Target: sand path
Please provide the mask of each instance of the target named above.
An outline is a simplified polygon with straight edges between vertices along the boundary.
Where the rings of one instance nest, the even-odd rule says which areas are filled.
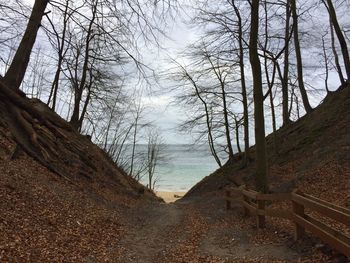
[[[197,203],[181,201],[173,204],[154,204],[140,207],[132,210],[129,218],[134,218],[129,223],[129,229],[124,238],[120,241],[125,250],[122,257],[117,262],[153,263],[161,262],[247,262],[246,260],[271,262],[276,261],[295,261],[308,255],[305,251],[300,251],[288,241],[293,238],[280,233],[274,237],[273,229],[267,229],[267,234],[274,238],[257,242],[254,238],[256,231],[254,227],[254,220],[246,219],[242,220],[242,215],[239,208],[235,211],[228,213],[223,207],[219,208],[215,202],[201,205]]]
[[[159,257],[166,248],[174,242],[173,237],[168,234],[179,225],[180,225],[183,219],[183,211],[176,204],[152,204],[154,205],[139,207],[134,213],[136,214],[132,216],[133,220],[131,223],[130,230],[121,242],[121,243],[126,249],[124,257],[119,262],[132,262],[139,263],[157,262]]]

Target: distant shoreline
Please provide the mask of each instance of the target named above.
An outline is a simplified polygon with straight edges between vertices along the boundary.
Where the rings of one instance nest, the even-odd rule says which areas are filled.
[[[186,192],[184,191],[156,191],[156,194],[157,196],[162,198],[166,203],[170,203],[174,202],[178,200],[186,194]]]

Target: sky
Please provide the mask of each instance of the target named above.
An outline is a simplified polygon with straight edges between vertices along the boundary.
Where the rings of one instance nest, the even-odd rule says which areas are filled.
[[[145,114],[145,118],[154,124],[160,132],[164,142],[168,144],[184,144],[193,143],[192,135],[179,132],[178,125],[186,119],[186,115],[182,107],[173,103],[174,99],[173,93],[169,92],[169,83],[165,81],[161,81],[158,87],[150,92],[145,92],[141,100],[146,108]],[[181,9],[178,14],[170,21],[165,33],[169,38],[160,37],[161,46],[164,48],[158,49],[152,48],[143,58],[145,63],[156,70],[163,71],[170,65],[167,61],[169,57],[176,58],[179,52],[185,49],[186,46],[196,41],[199,37],[198,29],[192,28],[185,23],[184,17],[188,18]],[[316,24],[328,21],[328,17],[322,16],[322,10],[319,15],[315,16],[315,20],[309,23],[310,28]],[[318,86],[324,86],[323,81],[315,74],[313,82]],[[319,101],[319,98],[312,98],[315,107]],[[33,5],[35,0],[25,0]],[[341,16],[341,22],[344,22],[345,17]],[[336,78],[335,73],[331,77]],[[269,120],[267,120],[267,126],[269,126]]]
[[[186,116],[183,108],[174,103],[174,94],[168,90],[170,85],[173,85],[166,81],[161,80],[157,89],[153,90],[152,94],[144,95],[142,101],[148,109],[146,113],[146,118],[153,122],[160,130],[165,143],[170,144],[191,144],[194,140],[191,134],[185,133],[179,131],[179,124],[186,120]],[[174,58],[178,57],[178,54],[185,49],[185,47],[197,40],[199,36],[196,31],[187,25],[185,19],[186,15],[180,13],[174,20],[169,22],[171,26],[166,29],[166,34],[169,38],[161,38],[161,42],[162,48],[148,57],[144,57],[145,63],[160,71],[164,71],[169,65],[168,61],[169,57]]]
[[[189,144],[193,143],[192,135],[179,132],[178,127],[186,118],[182,108],[173,104],[174,96],[168,92],[169,85],[170,84],[161,80],[157,88],[150,90],[146,87],[141,100],[141,101],[145,107],[144,116],[146,120],[152,122],[158,131],[159,131],[164,143],[169,144]],[[162,71],[169,66],[167,61],[169,57],[174,58],[188,45],[194,42],[198,37],[194,29],[192,29],[185,23],[184,19],[189,17],[184,12],[184,10],[178,10],[177,15],[171,18],[169,18],[168,25],[165,29],[165,33],[166,37],[159,36],[161,48],[158,48],[152,45],[144,48],[146,52],[143,52],[142,60],[144,64],[158,71]],[[24,0],[31,5],[34,5],[34,0]],[[147,143],[143,138],[138,143]],[[134,87],[134,84],[129,85]],[[188,0],[186,4],[190,3]]]
[[[164,94],[160,93],[159,95],[153,95],[149,97],[144,97],[143,101],[149,106],[154,109],[148,113],[148,118],[154,121],[157,126],[161,129],[166,142],[170,144],[183,143],[193,143],[193,137],[189,134],[180,133],[178,130],[178,125],[187,118],[181,107],[171,104],[173,98],[171,94]],[[187,45],[193,43],[200,38],[199,32],[192,28],[184,22],[186,15],[180,14],[173,22],[173,27],[167,32],[171,38],[163,40],[162,44],[166,51],[160,49],[160,58],[165,60],[168,55],[173,58],[177,57],[178,52],[183,51]],[[323,5],[319,5],[316,9],[313,10],[312,16],[308,17],[306,13],[304,19],[309,20],[305,23],[301,22],[300,28],[306,32],[320,30],[321,26],[327,27],[329,25],[328,16]],[[322,66],[310,73],[305,70],[305,81],[312,84],[314,88],[324,90],[324,79],[320,76],[325,72]],[[304,66],[308,67],[309,63],[312,67],[317,59],[313,53],[306,53],[304,48],[303,53]],[[325,93],[316,93],[309,93],[310,104],[315,107],[319,104]],[[331,90],[335,90],[339,85],[339,80],[336,72],[330,72],[329,79],[329,86]],[[341,10],[337,9],[339,20],[342,25],[346,25],[348,21],[349,15],[346,10]],[[273,132],[270,118],[268,115],[265,120],[267,133]],[[302,40],[302,47],[307,46],[307,42]],[[165,68],[167,63],[163,62],[159,64]],[[159,61],[152,57],[148,61]],[[250,65],[246,65],[248,73],[250,70]],[[321,39],[314,39],[313,41],[321,42]],[[311,52],[317,53],[320,50],[312,50]],[[251,142],[254,142],[254,138],[251,138]]]

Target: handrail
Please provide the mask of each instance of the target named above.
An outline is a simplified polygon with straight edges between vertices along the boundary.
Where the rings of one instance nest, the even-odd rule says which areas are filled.
[[[331,203],[315,197],[307,194],[303,193],[303,196],[309,199],[317,202],[324,205],[332,208],[336,210],[344,213],[348,215],[350,215],[350,209],[345,208]]]
[[[306,229],[311,232],[333,247],[350,258],[350,237],[313,217],[305,213],[305,208],[312,212],[316,212],[346,226],[350,226],[350,210],[344,207],[339,206],[313,196],[296,191],[289,193],[284,193],[264,194],[248,189],[243,185],[238,188],[226,188],[226,205],[227,209],[231,209],[231,203],[236,202],[242,204],[247,215],[249,214],[257,217],[257,226],[261,228],[265,227],[265,216],[276,217],[291,220],[295,225],[295,240],[299,239],[303,237]],[[277,201],[291,202],[293,208],[287,210],[277,209],[273,209],[266,207],[266,201],[272,202]]]
[[[297,202],[305,207],[313,210],[322,214],[326,216],[342,223],[346,225],[350,226],[350,215],[321,203],[318,202],[301,195],[293,193],[292,196],[292,200],[296,202]]]

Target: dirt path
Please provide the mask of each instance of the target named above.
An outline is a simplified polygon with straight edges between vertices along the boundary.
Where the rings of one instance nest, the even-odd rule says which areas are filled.
[[[178,226],[182,224],[183,218],[183,210],[178,205],[172,204],[156,204],[149,206],[139,207],[131,217],[133,220],[130,224],[129,228],[131,228],[121,243],[126,249],[124,257],[119,261],[121,262],[149,263],[157,262],[157,258],[170,246],[177,241],[175,236],[171,236],[170,233]]]
[[[125,250],[122,258],[118,259],[118,262],[154,263],[159,262],[172,262],[177,263],[196,262],[295,262],[301,259],[307,259],[311,254],[301,250],[289,241],[293,238],[273,227],[260,232],[255,229],[253,220],[242,217],[239,207],[235,210],[228,213],[223,206],[218,206],[222,200],[218,200],[201,205],[195,202],[178,202],[174,204],[155,204],[139,207],[131,211],[129,226],[129,230],[120,243]]]

